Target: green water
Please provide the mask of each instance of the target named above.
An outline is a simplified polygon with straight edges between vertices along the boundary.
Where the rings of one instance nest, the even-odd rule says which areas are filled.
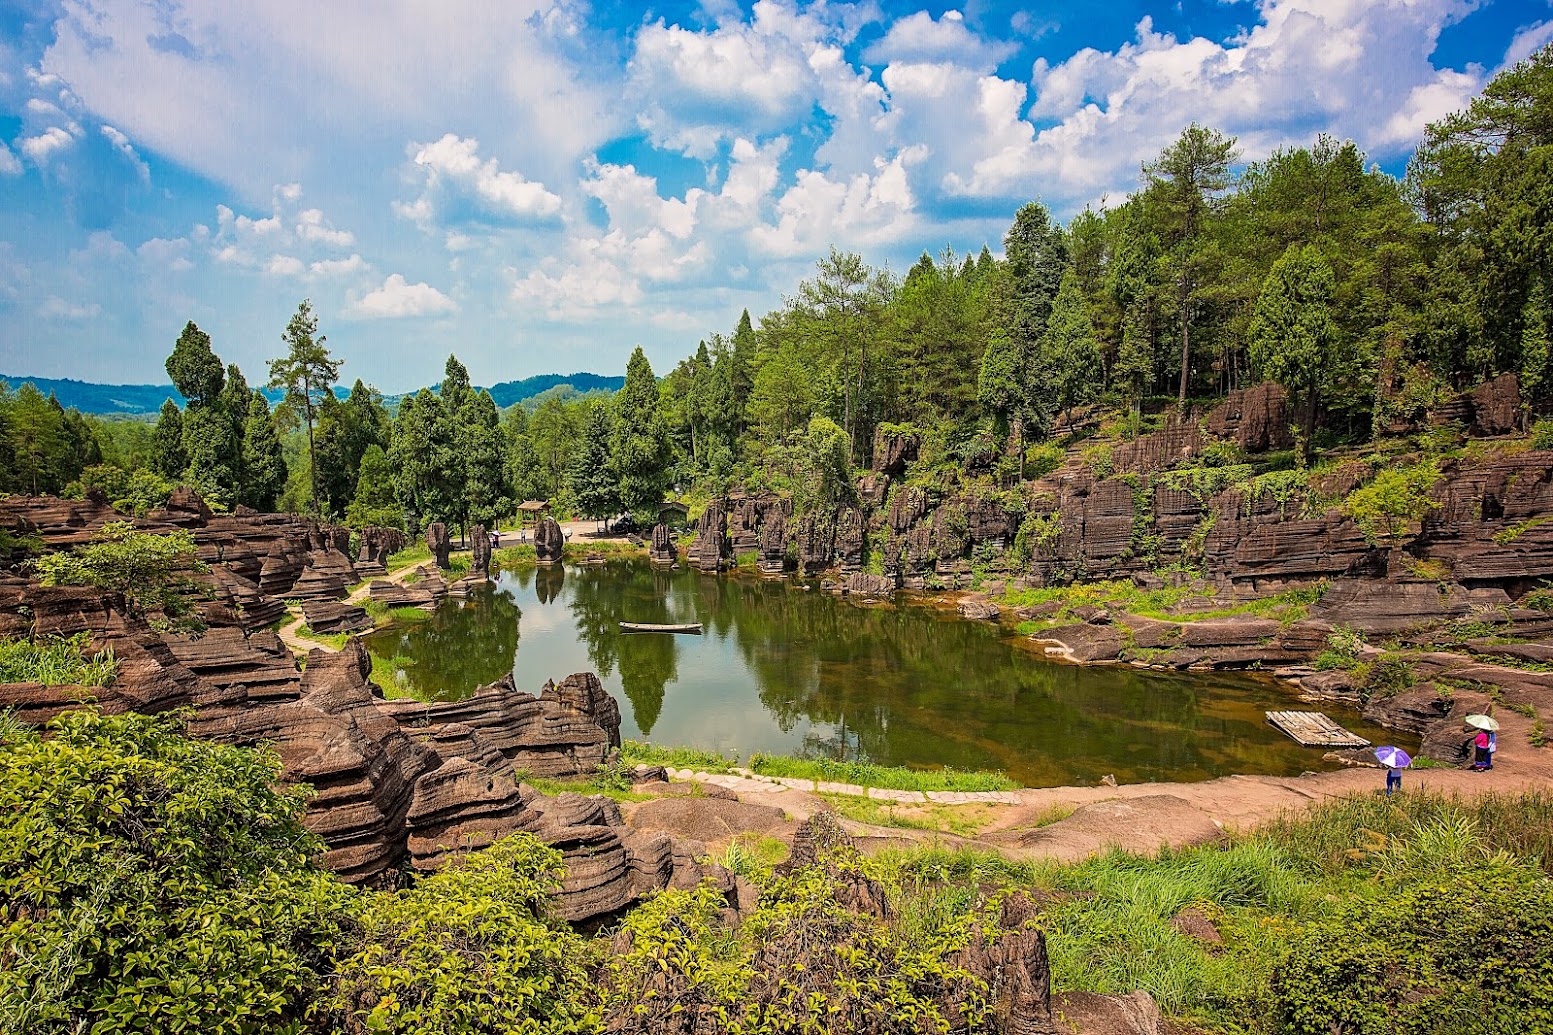
[[[622,705],[624,736],[669,745],[690,745],[746,755],[758,751],[863,759],[889,764],[1002,770],[1028,786],[1090,783],[1109,773],[1122,782],[1205,779],[1237,772],[1288,775],[1324,767],[1319,750],[1302,748],[1265,725],[1263,711],[1301,706],[1269,679],[1211,674],[1178,675],[1124,667],[1078,667],[1047,662],[1008,626],[963,620],[921,601],[866,605],[751,577],[655,571],[644,561],[619,561],[600,566],[501,571],[494,585],[463,602],[447,601],[430,620],[380,629],[366,638],[374,653],[399,659],[400,687],[426,698],[457,699],[515,669],[519,687],[537,693],[546,679],[594,670]],[[617,622],[702,623],[705,635],[622,634]],[[1327,713],[1379,744],[1395,737],[1329,706]]]

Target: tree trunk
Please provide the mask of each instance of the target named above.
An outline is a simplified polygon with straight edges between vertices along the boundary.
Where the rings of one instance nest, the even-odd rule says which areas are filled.
[[[313,409],[311,399],[310,382],[304,377],[304,407],[308,430],[308,454],[310,474],[310,489],[315,519],[321,519],[321,509],[318,490],[318,477],[314,439]]]
[[[1179,407],[1184,410],[1187,398],[1189,375],[1189,322],[1183,300],[1181,320],[1181,335],[1182,343],[1181,366],[1178,402]]]

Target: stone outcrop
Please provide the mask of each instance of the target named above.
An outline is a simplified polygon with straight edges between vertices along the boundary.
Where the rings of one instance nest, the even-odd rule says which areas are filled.
[[[424,540],[437,567],[442,570],[449,570],[451,566],[450,562],[451,540],[449,530],[443,522],[431,522],[425,530]]]
[[[307,600],[301,605],[307,626],[315,632],[329,634],[351,633],[371,629],[375,625],[372,617],[361,607],[331,600],[319,601]]]
[[[818,574],[831,566],[834,557],[835,535],[835,517],[831,514],[812,512],[802,516],[799,520],[796,541],[799,571],[806,575]]]
[[[542,565],[558,565],[562,563],[565,538],[559,523],[551,516],[547,515],[538,520],[534,532],[534,542],[537,562]]]
[[[1215,437],[1232,441],[1243,451],[1253,454],[1292,447],[1293,439],[1290,429],[1294,417],[1283,387],[1271,382],[1265,382],[1250,388],[1231,392],[1224,402],[1206,417],[1205,422],[1208,432]]]
[[[695,540],[687,552],[687,562],[700,572],[715,573],[727,568],[731,555],[728,533],[728,521],[724,501],[712,500],[697,520]]]
[[[433,610],[449,593],[449,587],[438,570],[428,565],[421,565],[401,582],[379,580],[371,583],[368,590],[369,598],[375,602],[392,608],[403,607],[415,607],[428,611]]]
[[[787,566],[787,517],[784,512],[778,511],[768,515],[761,529],[758,550],[757,567],[762,574],[768,576],[783,575]]]
[[[673,567],[678,561],[678,552],[668,528],[665,524],[659,523],[653,527],[648,551],[650,563],[656,567]]]
[[[471,558],[470,575],[484,578],[489,576],[492,553],[492,548],[489,534],[483,524],[475,524],[470,531],[470,544]]]
[[[355,567],[362,578],[382,577],[387,574],[387,561],[390,556],[404,549],[408,544],[408,538],[401,530],[381,527],[368,527],[359,533],[360,544]]]
[[[888,430],[882,426],[876,429],[873,444],[873,470],[891,478],[900,478],[905,472],[906,466],[917,459],[921,441],[920,434],[912,431]]]

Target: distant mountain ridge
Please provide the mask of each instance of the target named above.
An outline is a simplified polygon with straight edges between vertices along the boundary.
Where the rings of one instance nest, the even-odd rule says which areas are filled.
[[[171,384],[108,385],[69,379],[58,379],[0,374],[0,379],[15,389],[29,381],[45,394],[53,393],[62,406],[98,415],[143,415],[157,413],[169,397],[182,407],[185,400]],[[623,385],[624,377],[578,372],[569,375],[545,374],[497,384],[488,389],[499,409],[527,400],[559,385],[570,385],[580,393],[597,390],[616,391]],[[273,405],[284,393],[274,389],[260,388]],[[335,387],[336,396],[343,397],[349,394],[349,385]],[[404,396],[388,396],[385,402],[396,402]]]

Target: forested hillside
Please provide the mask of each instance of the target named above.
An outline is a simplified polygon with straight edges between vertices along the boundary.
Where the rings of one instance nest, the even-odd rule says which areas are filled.
[[[6,489],[105,493],[140,508],[182,480],[215,505],[314,510],[357,525],[498,520],[524,498],[553,498],[561,510],[594,515],[653,506],[665,492],[712,495],[733,485],[791,493],[798,508],[850,493],[853,470],[870,462],[876,428],[908,425],[921,434],[921,465],[973,469],[1006,486],[1049,466],[1049,449],[1098,424],[1122,439],[1146,429],[1156,414],[1268,380],[1281,384],[1294,411],[1294,458],[1412,426],[1456,393],[1504,372],[1518,376],[1523,424],[1546,409],[1553,386],[1553,51],[1547,48],[1496,78],[1470,107],[1429,126],[1402,181],[1373,168],[1355,144],[1325,137],[1242,166],[1236,140],[1196,124],[1142,168],[1136,191],[1109,209],[1084,211],[1063,226],[1037,201],[1014,213],[999,257],[990,250],[925,252],[903,275],[836,250],[773,311],[707,338],[660,380],[638,349],[616,396],[549,394],[536,408],[501,407],[508,395],[472,389],[464,366],[450,356],[441,389],[404,398],[394,417],[364,379],[336,398],[338,371],[306,301],[288,327],[268,385],[285,399],[277,408],[216,356],[210,338],[190,323],[166,364],[188,408],[165,407],[155,429],[84,419],[26,386],[0,400],[9,457],[0,471]]]

